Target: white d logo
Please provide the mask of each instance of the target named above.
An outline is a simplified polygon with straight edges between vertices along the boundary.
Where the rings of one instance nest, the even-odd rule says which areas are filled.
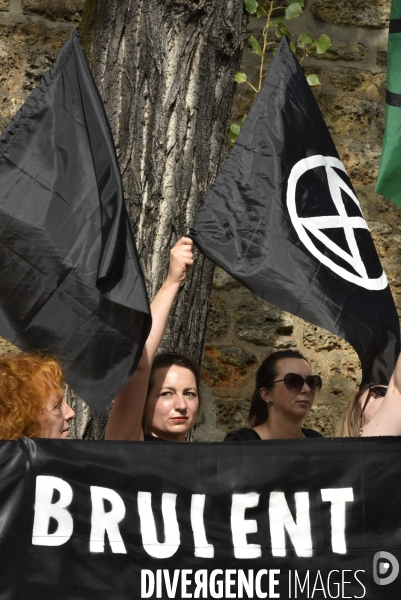
[[[334,157],[325,157],[320,154],[300,160],[292,169],[288,180],[287,195],[287,206],[292,223],[300,239],[307,249],[322,263],[344,279],[369,290],[381,290],[387,287],[388,283],[384,270],[379,278],[373,279],[369,278],[364,264],[361,258],[353,230],[358,228],[369,229],[363,217],[348,217],[341,194],[342,189],[355,202],[362,214],[358,199],[350,188],[336,172],[334,168],[346,172],[342,162]],[[307,171],[321,166],[325,167],[330,194],[338,213],[337,215],[305,218],[299,217],[296,206],[296,189],[299,178]],[[312,239],[309,232],[335,254],[344,261],[351,265],[358,275],[337,264],[319,251]],[[346,240],[351,253],[346,252],[321,231],[327,228],[340,228],[344,230]]]

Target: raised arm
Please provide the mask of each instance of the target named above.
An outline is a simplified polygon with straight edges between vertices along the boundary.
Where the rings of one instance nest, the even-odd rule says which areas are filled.
[[[141,359],[133,375],[123,390],[115,398],[106,429],[105,440],[143,440],[142,421],[143,412],[146,399],[150,373],[153,361],[163,336],[169,315],[177,293],[181,285],[185,280],[189,269],[193,263],[193,241],[189,238],[183,237],[175,244],[170,253],[170,262],[168,276],[151,303],[152,325],[151,331],[145,345]]]
[[[401,435],[401,355],[397,361],[395,369],[389,383],[388,389],[382,403],[372,418],[362,429],[361,437],[380,436],[392,436]]]

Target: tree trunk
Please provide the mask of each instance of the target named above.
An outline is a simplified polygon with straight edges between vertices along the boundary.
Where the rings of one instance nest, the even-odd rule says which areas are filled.
[[[109,0],[86,0],[80,33],[107,112],[116,145],[124,186],[126,203],[133,228],[150,298],[154,296],[167,274],[170,247],[183,235],[187,234],[195,219],[197,212],[227,153],[228,133],[234,89],[234,76],[241,55],[244,18],[242,0]],[[182,351],[201,364],[213,265],[196,252],[196,261],[172,311],[162,348]],[[97,423],[88,423],[93,417],[77,399],[72,402],[78,414],[75,426],[75,436],[99,437],[108,415],[101,414]]]

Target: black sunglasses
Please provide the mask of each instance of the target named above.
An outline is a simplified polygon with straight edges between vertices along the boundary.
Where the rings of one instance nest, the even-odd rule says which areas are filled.
[[[377,397],[384,397],[386,394],[388,388],[385,386],[379,385],[375,385],[377,386],[371,386],[371,387],[367,389],[369,390],[367,396],[361,412],[363,413],[371,397],[374,395]]]
[[[293,392],[299,393],[302,389],[305,382],[313,393],[318,393],[322,386],[322,378],[318,375],[311,375],[304,378],[300,374],[292,373],[287,373],[283,379],[275,381],[272,383],[283,382],[286,386],[288,391]]]

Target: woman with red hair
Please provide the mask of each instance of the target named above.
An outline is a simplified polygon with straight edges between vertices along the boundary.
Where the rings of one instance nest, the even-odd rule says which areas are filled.
[[[64,395],[65,384],[61,367],[53,358],[36,354],[22,353],[0,355],[0,440],[12,440],[20,437],[68,439],[70,434],[69,422],[74,417],[75,413],[65,400]]]

